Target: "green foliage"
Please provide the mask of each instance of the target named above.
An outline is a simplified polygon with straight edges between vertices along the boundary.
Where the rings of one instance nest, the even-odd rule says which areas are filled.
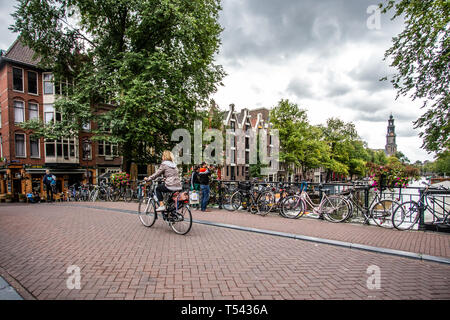
[[[325,141],[326,141],[330,148],[330,159],[324,166],[328,169],[327,178],[328,181],[332,172],[346,176],[351,175],[351,176],[356,175],[361,176],[365,174],[365,162],[370,158],[364,142],[360,138],[353,123],[346,123],[339,119],[331,118],[327,120],[326,125],[322,127]]]
[[[225,74],[221,66],[214,64],[214,56],[219,51],[221,27],[218,21],[221,0],[141,0],[106,0],[102,1],[80,0],[21,0],[14,15],[15,23],[10,29],[21,34],[21,39],[41,57],[41,67],[54,71],[56,82],[60,79],[74,79],[74,91],[66,98],[56,100],[55,109],[63,114],[63,123],[45,126],[34,124],[35,134],[46,137],[50,135],[57,136],[71,135],[77,132],[87,120],[97,121],[101,127],[92,131],[99,137],[120,143],[125,164],[155,161],[160,151],[173,147],[169,137],[174,129],[189,127],[198,116],[197,110],[208,106],[210,95],[215,92]],[[67,22],[69,18],[76,18],[77,24]],[[104,127],[110,129],[105,133]]]
[[[384,13],[394,9],[394,15],[392,19],[403,16],[405,23],[405,29],[397,36],[393,38],[393,46],[385,52],[385,59],[392,58],[391,66],[397,69],[398,73],[390,80],[400,96],[409,94],[413,100],[417,99],[424,100],[423,107],[426,111],[421,117],[414,122],[415,128],[422,128],[420,135],[423,139],[422,147],[431,152],[442,153],[450,148],[450,114],[449,110],[450,96],[449,92],[450,72],[450,40],[449,36],[450,26],[450,0],[387,0],[379,5]]]
[[[409,183],[413,180],[419,179],[420,175],[420,171],[416,168],[412,166],[402,164],[396,157],[389,157],[386,165],[382,166],[369,162],[367,163],[367,167],[370,174],[370,178],[372,179],[372,186],[375,187],[375,190],[380,189],[391,188],[402,188],[407,187]]]
[[[435,162],[435,172],[441,175],[445,175],[450,176],[450,151],[447,151],[440,154]]]
[[[325,141],[322,139],[323,133],[320,127],[310,125],[308,122],[306,111],[299,108],[297,104],[289,102],[289,100],[281,100],[276,107],[271,110],[270,118],[274,128],[279,130],[280,148],[280,160],[288,164],[293,164],[302,167],[303,175],[309,169],[321,167],[328,160],[329,154],[329,148]]]

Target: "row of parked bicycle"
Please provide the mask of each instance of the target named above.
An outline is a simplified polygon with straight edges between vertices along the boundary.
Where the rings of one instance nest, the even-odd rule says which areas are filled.
[[[431,208],[436,224],[450,226],[449,208],[444,197],[434,197],[434,193],[449,193],[449,190],[442,187],[438,189],[432,189],[428,184],[417,202],[412,200],[401,202],[400,199],[383,198],[382,190],[371,191],[371,201],[363,204],[357,194],[361,191],[367,191],[369,187],[354,184],[343,192],[330,195],[328,189],[322,185],[318,185],[313,192],[306,182],[298,183],[259,183],[255,181],[234,182],[230,183],[219,181],[214,181],[211,187],[209,205],[225,209],[229,211],[244,210],[264,216],[272,212],[290,219],[297,219],[307,214],[311,214],[325,220],[336,223],[349,221],[357,215],[362,217],[364,223],[377,225],[381,227],[403,230],[412,229],[418,222],[422,213],[426,210]],[[136,183],[134,187],[128,186],[116,188],[109,184],[102,182],[98,185],[90,186],[85,185],[69,189],[68,201],[134,201],[139,202],[144,199],[154,185],[161,182],[156,181],[149,185],[142,182]],[[189,190],[189,183],[184,181],[183,185],[185,190]],[[195,203],[201,202],[201,194],[196,199]],[[437,206],[441,210],[436,210]]]
[[[408,201],[400,201],[401,197],[396,198],[384,197],[381,189],[370,192],[372,200],[364,204],[359,195],[363,194],[369,199],[369,186],[359,186],[355,183],[344,191],[333,195],[329,195],[329,189],[322,185],[318,185],[319,196],[317,200],[312,199],[307,183],[303,182],[300,186],[293,184],[266,187],[250,183],[239,183],[238,188],[230,197],[229,204],[225,209],[232,210],[246,208],[251,212],[266,216],[269,212],[277,212],[285,218],[297,219],[306,214],[313,214],[328,221],[337,223],[348,221],[357,215],[361,215],[365,224],[373,224],[386,228],[395,228],[399,230],[408,230],[417,225],[422,215],[427,212],[433,216],[434,225],[450,227],[450,205],[449,198],[450,190],[444,187],[434,188],[424,182],[426,188],[420,193],[418,201],[414,201],[411,197]]]

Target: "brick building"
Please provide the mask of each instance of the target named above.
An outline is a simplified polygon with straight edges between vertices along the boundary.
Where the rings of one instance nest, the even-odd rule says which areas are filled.
[[[19,194],[25,194],[35,190],[44,195],[42,179],[46,169],[50,169],[51,173],[57,177],[57,188],[58,192],[66,191],[70,185],[75,183],[96,182],[96,177],[103,173],[120,171],[122,160],[118,153],[118,146],[105,141],[95,142],[91,140],[92,135],[91,130],[95,128],[95,123],[86,123],[82,131],[77,135],[66,139],[54,140],[37,139],[33,137],[32,132],[21,128],[19,124],[32,119],[39,119],[45,123],[53,122],[61,120],[61,114],[55,110],[54,103],[59,96],[65,94],[73,84],[68,82],[55,82],[51,71],[42,69],[38,66],[39,60],[34,58],[34,52],[17,39],[6,52],[2,52],[0,59],[0,100],[1,104],[0,123],[0,194],[12,194],[16,199]],[[97,112],[105,112],[113,106],[104,105],[95,107]]]

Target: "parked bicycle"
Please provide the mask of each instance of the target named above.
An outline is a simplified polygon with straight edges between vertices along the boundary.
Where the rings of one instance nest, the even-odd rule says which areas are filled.
[[[418,202],[414,201],[406,201],[400,204],[395,210],[392,216],[392,225],[399,230],[408,230],[413,228],[419,221],[421,212],[425,212],[427,209],[432,208],[430,211],[434,218],[434,225],[441,226],[450,227],[450,210],[446,209],[446,205],[444,200],[438,199],[440,198],[432,195],[435,194],[443,195],[450,194],[449,188],[441,187],[432,189],[430,183],[422,182],[426,187],[422,192]],[[437,211],[442,211],[442,215],[438,215]]]
[[[93,190],[91,190],[90,197],[90,201],[94,202],[98,200],[103,201],[111,201],[112,199],[112,187],[108,184],[103,181],[101,181],[99,185],[94,186]]]
[[[178,234],[183,235],[187,234],[191,230],[192,224],[192,215],[189,206],[189,197],[187,192],[183,191],[174,191],[169,193],[164,193],[164,200],[167,209],[161,212],[161,215],[164,221],[170,226],[172,230]],[[160,180],[149,182],[150,187],[146,188],[146,194],[139,203],[138,208],[139,219],[144,226],[148,227],[152,227],[156,221],[158,217],[156,210],[157,202],[154,197],[155,195],[155,190]],[[145,186],[148,182],[141,182],[141,185]]]
[[[283,209],[283,204],[286,200],[288,198],[295,195],[295,193],[290,185],[282,183],[278,185],[273,187],[265,187],[265,189],[262,193],[258,202],[259,206],[260,214],[262,215],[266,215],[270,212],[278,211],[281,216],[288,218],[291,218],[285,215]]]
[[[230,211],[235,211],[242,207],[244,209],[254,214],[260,213],[258,205],[259,200],[263,190],[255,190],[255,185],[250,182],[245,182],[239,181],[237,191],[234,192],[230,198],[230,205],[227,209]]]
[[[368,191],[371,187],[359,188],[354,185],[353,187],[349,189],[346,196],[344,196],[345,200],[348,202],[350,210],[349,214],[341,220],[339,215],[339,222],[352,218],[356,211],[361,212],[364,218],[364,224],[369,224],[373,220],[375,224],[381,227],[388,228],[392,228],[392,222],[391,222],[394,210],[399,206],[399,202],[397,200],[389,199],[383,199],[382,194],[383,188],[376,192],[374,197],[368,207],[360,203],[355,195],[357,191],[364,190]]]
[[[340,222],[345,220],[349,214],[350,208],[349,204],[342,196],[332,195],[328,195],[328,190],[325,189],[321,183],[319,186],[319,191],[322,195],[320,199],[319,203],[315,203],[311,198],[307,192],[308,184],[304,181],[305,188],[299,194],[288,197],[282,202],[282,212],[285,217],[293,219],[297,219],[304,215],[307,211],[311,211],[316,214],[318,214],[320,218],[323,218],[331,222]]]

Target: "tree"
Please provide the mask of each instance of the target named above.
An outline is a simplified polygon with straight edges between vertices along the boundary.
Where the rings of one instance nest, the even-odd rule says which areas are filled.
[[[410,161],[403,152],[399,151],[398,151],[393,155],[397,158],[403,163],[410,163]]]
[[[339,119],[335,118],[331,118],[327,120],[326,126],[323,126],[324,138],[330,147],[330,161],[324,165],[328,169],[326,180],[329,181],[333,172],[347,177],[350,173],[350,162],[355,170],[351,173],[361,173],[365,169],[361,169],[362,161],[356,161],[357,158],[363,160],[369,156],[362,149],[363,143],[360,139],[353,123],[346,123]],[[358,147],[358,152],[354,149]]]
[[[393,46],[385,52],[385,59],[392,58],[391,66],[397,68],[398,73],[390,80],[397,91],[397,96],[410,94],[411,99],[424,99],[422,108],[426,109],[425,113],[414,122],[415,128],[422,128],[420,135],[423,139],[423,147],[429,152],[440,153],[450,149],[450,114],[449,110],[450,98],[449,90],[450,76],[450,2],[446,0],[387,0],[379,5],[384,13],[394,9],[394,15],[392,19],[403,16],[405,23],[405,29],[397,36],[393,38]]]
[[[440,154],[435,162],[435,172],[441,175],[443,175],[450,176],[450,152],[448,151],[447,151]]]
[[[41,57],[41,66],[54,72],[55,80],[68,79],[74,83],[73,92],[57,100],[54,107],[63,114],[62,121],[53,125],[34,122],[25,124],[27,128],[33,129],[36,135],[55,139],[69,135],[77,134],[82,125],[92,119],[100,125],[95,131],[95,139],[104,139],[120,143],[124,162],[124,169],[128,170],[131,162],[146,163],[156,160],[161,151],[174,145],[169,139],[173,130],[186,127],[199,117],[198,110],[207,107],[210,95],[214,92],[225,74],[221,66],[215,65],[213,59],[219,48],[221,28],[218,19],[220,0],[105,0],[101,1],[81,0],[21,0],[14,15],[15,23],[10,29],[21,34],[21,39]],[[105,112],[99,111],[104,105],[113,105]],[[69,22],[70,18],[75,19],[77,24]]]
[[[321,127],[309,125],[306,111],[299,108],[297,104],[289,102],[289,100],[281,100],[276,107],[271,110],[270,118],[275,128],[279,130],[280,148],[280,161],[283,161],[288,167],[293,165],[297,166],[301,166],[302,170],[303,179],[305,179],[306,171],[313,168],[318,168],[328,161],[329,153],[329,148],[327,144],[323,139],[323,133]]]

